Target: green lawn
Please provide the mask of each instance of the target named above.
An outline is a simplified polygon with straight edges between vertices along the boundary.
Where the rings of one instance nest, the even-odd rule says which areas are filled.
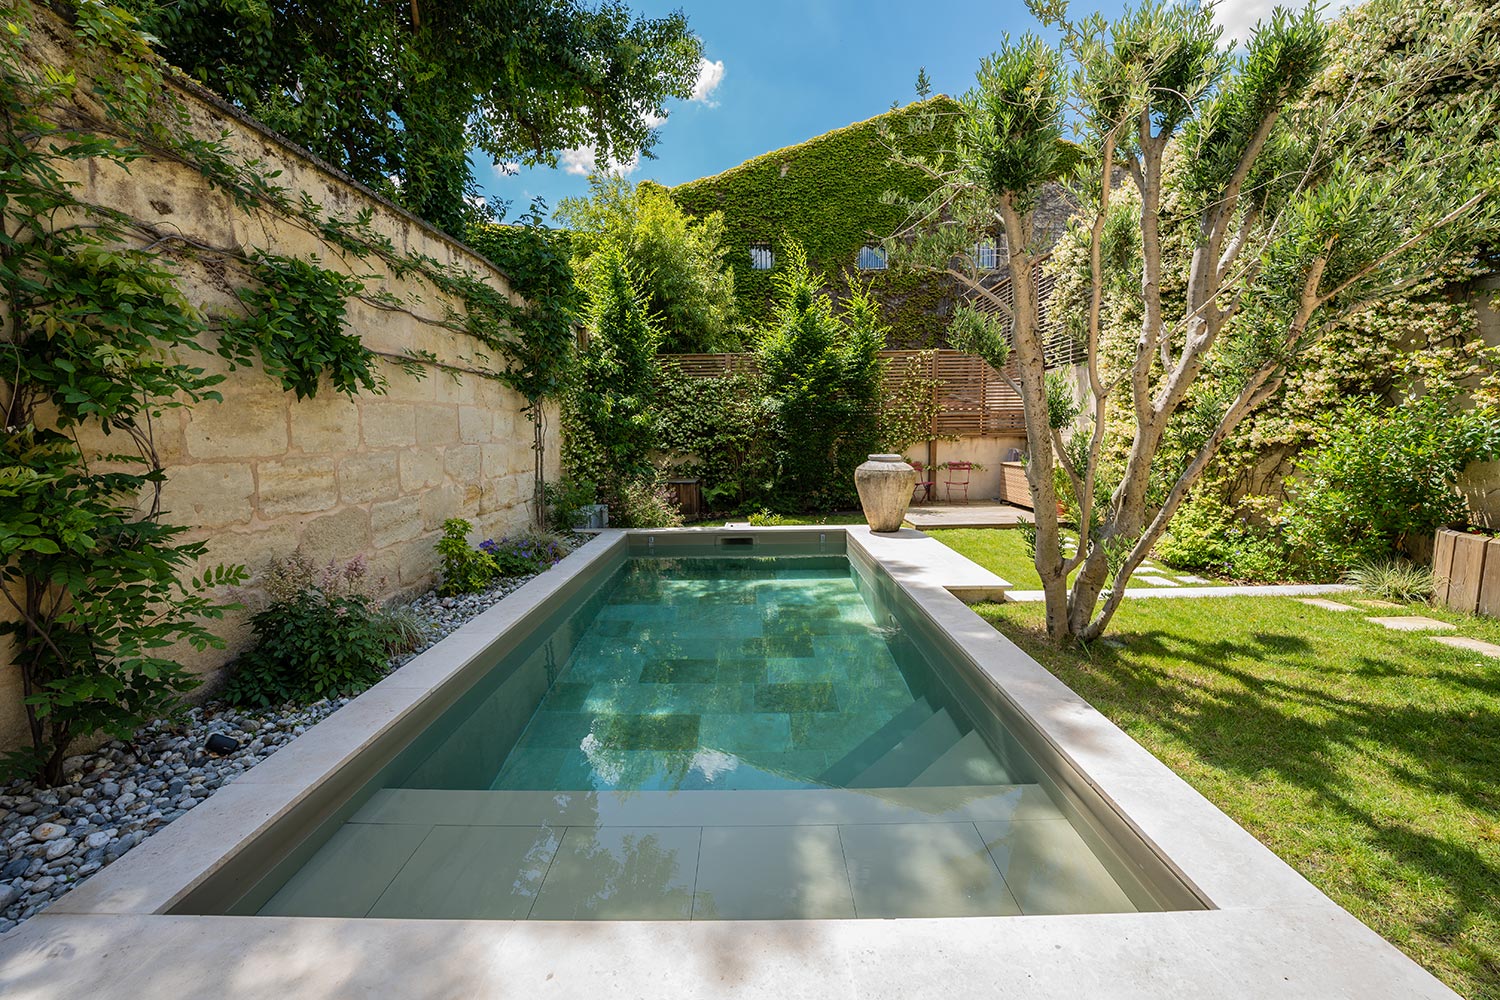
[[[991,528],[928,529],[927,534],[1001,577],[1019,590],[1034,590],[1042,587],[1031,556],[1026,552],[1024,538],[1020,530]],[[1163,576],[1176,579],[1184,574],[1149,563],[1136,571],[1127,588],[1142,588],[1152,586],[1139,581],[1140,576]],[[1221,585],[1223,581],[1210,580],[1201,584],[1182,583],[1181,586],[1204,586]],[[1064,531],[1064,537],[1076,542],[1076,534]]]
[[[1043,607],[1037,604],[979,605],[977,611],[1330,896],[1470,1000],[1500,1000],[1500,661],[1442,646],[1419,634],[1394,632],[1365,621],[1363,613],[1324,611],[1284,597],[1126,601],[1106,639],[1085,651],[1055,649],[1041,630]],[[1460,634],[1500,643],[1500,622],[1423,607],[1417,612],[1461,624]]]

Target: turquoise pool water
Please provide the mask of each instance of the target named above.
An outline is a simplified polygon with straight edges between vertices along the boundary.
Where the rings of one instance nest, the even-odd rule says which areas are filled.
[[[294,852],[230,912],[294,915],[519,919],[741,919],[987,915],[1135,910],[1148,900],[1070,821],[1035,763],[983,705],[976,705],[870,581],[841,556],[631,558],[534,641],[500,663],[394,759],[337,820]]]
[[[495,789],[645,790],[845,787],[864,770],[855,750],[902,713],[920,714],[918,702],[931,681],[919,660],[909,656],[905,673],[895,658],[903,653],[899,630],[875,622],[842,557],[775,561],[742,559],[634,560],[626,566],[491,785]]]

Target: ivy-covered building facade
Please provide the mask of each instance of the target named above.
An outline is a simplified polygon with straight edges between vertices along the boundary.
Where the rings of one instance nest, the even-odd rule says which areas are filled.
[[[762,154],[728,170],[671,188],[670,193],[685,212],[698,217],[721,211],[742,321],[753,326],[770,316],[777,270],[791,245],[801,245],[814,269],[824,274],[830,292],[839,297],[856,281],[871,289],[883,305],[890,349],[945,348],[948,317],[960,291],[944,276],[892,268],[880,243],[900,230],[907,221],[905,203],[930,194],[933,182],[920,170],[891,162],[894,143],[905,156],[932,159],[952,145],[962,107],[950,97],[937,95],[781,149]],[[1054,188],[1038,211],[1038,227],[1050,240],[1061,234],[1073,209],[1060,188]],[[975,245],[975,261],[981,269],[994,269],[996,283],[1004,283],[1005,250],[1001,239]]]

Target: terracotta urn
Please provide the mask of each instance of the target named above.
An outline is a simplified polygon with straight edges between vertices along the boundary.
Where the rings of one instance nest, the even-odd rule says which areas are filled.
[[[855,470],[855,482],[865,518],[874,532],[893,532],[899,530],[912,497],[917,478],[916,470],[897,454],[873,454]]]

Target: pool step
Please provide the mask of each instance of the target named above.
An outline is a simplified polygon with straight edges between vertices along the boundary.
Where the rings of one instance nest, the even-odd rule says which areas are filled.
[[[909,785],[919,775],[961,739],[962,734],[946,709],[940,709],[878,759],[848,782],[848,788],[885,788]]]
[[[920,699],[893,717],[874,733],[857,745],[818,777],[820,783],[834,787],[847,787],[850,781],[882,757],[934,714],[925,697]]]
[[[971,731],[917,776],[912,785],[921,787],[938,786],[997,785],[1012,784],[1014,780],[1005,767],[991,751],[977,731]]]
[[[1063,819],[1062,815],[1038,784],[847,789],[646,792],[468,791],[437,789],[386,789],[379,791],[348,821],[352,824],[386,824],[434,826],[551,826],[624,827],[711,826],[782,826]]]

